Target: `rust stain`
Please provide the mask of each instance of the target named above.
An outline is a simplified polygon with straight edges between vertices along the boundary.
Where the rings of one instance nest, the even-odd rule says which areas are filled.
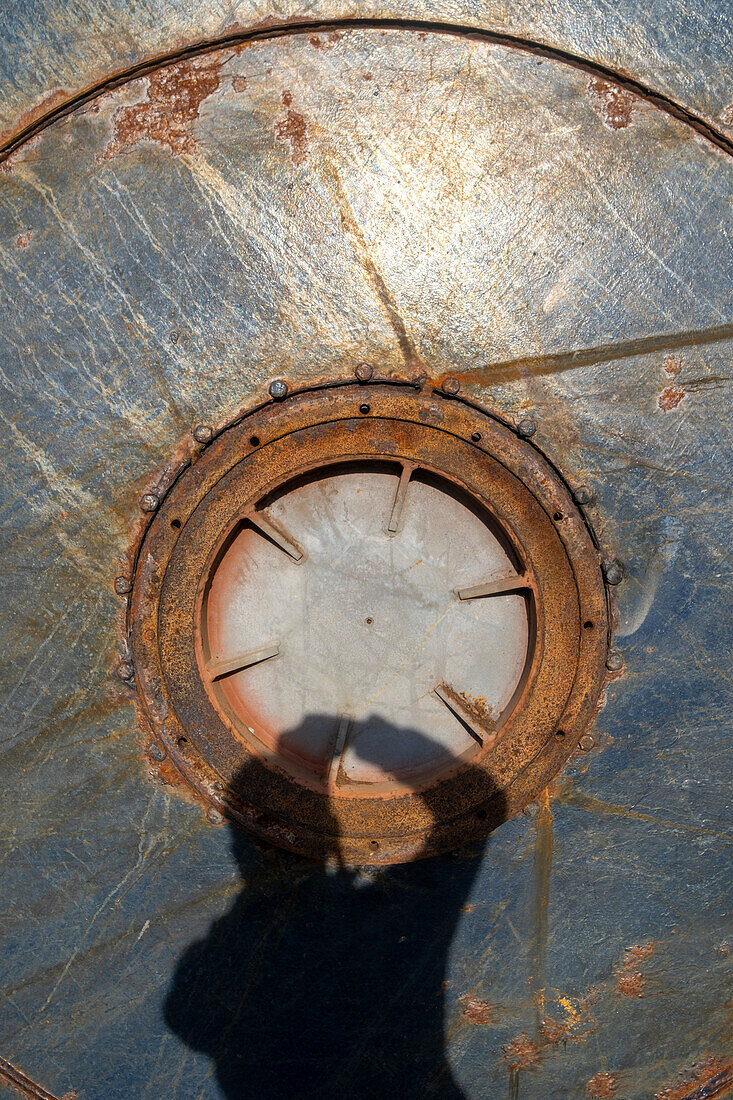
[[[537,1065],[541,1059],[541,1053],[540,1049],[527,1033],[523,1032],[514,1038],[503,1050],[505,1059],[510,1070],[515,1071],[525,1070]]]
[[[18,236],[16,243],[17,247],[27,248],[29,244],[32,237],[32,230]]]
[[[221,58],[219,58],[207,63],[198,60],[186,61],[154,72],[146,78],[148,82],[147,95],[143,102],[118,108],[113,117],[114,134],[105,153],[106,160],[112,158],[143,141],[154,142],[168,149],[175,156],[196,151],[197,144],[190,127],[199,116],[201,104],[220,87]]]
[[[294,164],[299,165],[307,159],[308,144],[307,125],[304,116],[292,108],[293,98],[291,92],[285,91],[282,95],[282,101],[286,111],[284,118],[279,119],[275,125],[275,132],[277,140],[290,143],[291,149],[291,157]]]
[[[640,968],[644,961],[651,957],[655,950],[655,945],[652,941],[646,944],[630,946],[625,952],[621,963],[616,971],[616,987],[619,993],[629,998],[640,998],[644,996],[646,981],[645,976]]]
[[[557,1046],[560,1042],[584,1042],[598,1028],[598,1022],[591,1012],[591,1006],[596,1000],[600,992],[599,988],[590,988],[584,997],[578,998],[562,994],[555,997],[552,1002],[563,1012],[561,1021],[547,1015],[542,1020],[538,1033],[547,1045]],[[545,1007],[544,991],[542,991],[542,1001],[540,1007]]]
[[[683,1071],[678,1081],[670,1086],[655,1093],[654,1100],[711,1100],[729,1093],[733,1085],[733,1060],[724,1061],[718,1055],[706,1059],[703,1063],[691,1067],[689,1071]]]
[[[241,93],[245,91],[248,85],[246,77],[241,75],[233,76],[232,85],[234,92]]]
[[[557,1045],[567,1038],[567,1031],[566,1026],[556,1021],[551,1018],[547,1017],[542,1022],[540,1029],[540,1035],[547,1044],[552,1045]]]
[[[462,1016],[468,1022],[475,1025],[487,1025],[495,1022],[497,1015],[498,1005],[466,995],[458,999],[463,1005]]]
[[[343,37],[343,33],[339,33],[334,30],[324,35],[318,34],[311,35],[308,40],[310,44],[314,49],[321,50],[327,50],[332,48]]]
[[[606,127],[615,130],[626,128],[631,122],[634,102],[631,94],[622,88],[610,82],[599,77],[594,77],[589,81],[588,88],[592,95],[592,101],[597,108]]]
[[[681,361],[679,358],[672,355],[668,355],[665,360],[664,369],[665,373],[670,377],[676,376],[679,372],[681,368]]]
[[[534,869],[534,932],[532,948],[532,981],[535,994],[538,1030],[541,1030],[544,1015],[545,993],[545,971],[548,930],[548,908],[554,841],[553,832],[553,815],[550,802],[550,792],[546,788],[539,797],[540,809],[535,822],[536,833]]]
[[[594,1077],[589,1080],[586,1086],[586,1090],[589,1096],[606,1100],[610,1100],[617,1095],[618,1087],[618,1080],[616,1076],[607,1072],[598,1072]]]
[[[669,385],[662,390],[658,397],[658,407],[664,411],[669,411],[677,407],[685,396],[687,392],[682,388],[675,385]]]
[[[58,89],[44,97],[41,101],[21,114],[15,121],[13,126],[0,131],[0,145],[11,139],[13,134],[21,132],[29,126],[43,118],[44,116],[68,101],[71,94],[65,89]]]

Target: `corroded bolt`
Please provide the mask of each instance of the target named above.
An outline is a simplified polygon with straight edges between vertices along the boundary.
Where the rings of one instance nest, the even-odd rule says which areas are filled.
[[[607,669],[611,671],[620,671],[624,665],[624,659],[622,653],[618,649],[610,652],[607,658],[606,665]]]
[[[150,758],[154,761],[159,763],[165,760],[167,753],[159,744],[151,741],[148,746],[147,751]]]
[[[535,434],[537,430],[537,423],[532,417],[525,417],[518,421],[516,426],[518,434],[521,436],[529,438]]]
[[[355,377],[361,382],[366,382],[372,379],[373,373],[373,369],[371,365],[365,362],[362,362],[357,365],[355,369]]]
[[[269,386],[269,393],[272,398],[276,400],[281,400],[288,394],[288,385],[282,380],[274,380]]]
[[[207,817],[208,821],[212,824],[221,824],[223,820],[223,816],[221,812],[211,807],[207,812]]]
[[[460,384],[457,379],[448,377],[444,379],[441,385],[442,391],[449,396],[453,396],[457,395],[460,389]]]
[[[126,660],[123,660],[117,665],[116,674],[121,681],[128,683],[134,679],[134,668],[131,662]]]
[[[590,734],[584,734],[579,740],[578,744],[580,749],[586,752],[591,750],[595,745],[595,738]]]
[[[206,444],[210,442],[213,437],[213,430],[210,425],[200,424],[193,429],[193,437],[196,442],[202,444]]]
[[[577,504],[582,505],[587,505],[592,501],[593,497],[591,489],[585,485],[581,485],[576,488],[573,495]]]
[[[536,817],[539,811],[539,804],[535,801],[527,804],[522,812],[525,817],[532,820]]]
[[[610,585],[614,586],[620,584],[624,576],[623,566],[618,560],[614,559],[603,564],[603,569],[606,581]]]
[[[151,513],[156,511],[159,506],[160,501],[158,496],[153,493],[144,493],[140,500],[140,507],[145,512]]]
[[[130,593],[132,589],[132,581],[127,576],[120,575],[115,578],[114,587],[115,592],[119,595],[126,595]]]

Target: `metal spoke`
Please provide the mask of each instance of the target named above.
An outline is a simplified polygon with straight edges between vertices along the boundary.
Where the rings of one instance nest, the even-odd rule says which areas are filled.
[[[465,600],[514,593],[533,588],[526,576],[520,575],[512,575],[474,586],[458,590],[457,594],[460,600]]]
[[[213,661],[207,665],[207,673],[210,681],[214,681],[262,662],[281,653],[279,643],[271,643],[271,644],[253,649],[232,658]]]
[[[348,736],[353,719],[349,716],[342,716],[340,720],[335,742],[332,756],[329,767],[327,780],[329,788],[335,788]]]
[[[303,557],[303,552],[293,538],[284,530],[270,521],[263,512],[259,511],[253,513],[248,517],[253,527],[276,545],[295,561],[300,561]]]
[[[404,507],[408,487],[412,474],[416,468],[414,464],[409,464],[405,463],[402,468],[395,496],[391,514],[388,526],[388,532],[392,534],[396,533],[398,529]]]
[[[439,685],[434,688],[434,693],[448,709],[461,723],[469,732],[479,745],[483,746],[488,733],[478,722],[466,705],[462,703],[460,695],[445,685]]]

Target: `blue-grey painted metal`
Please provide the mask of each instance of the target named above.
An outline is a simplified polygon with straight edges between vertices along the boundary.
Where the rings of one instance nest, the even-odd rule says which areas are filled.
[[[722,1095],[726,1082],[729,856],[727,840],[730,704],[730,384],[731,340],[730,157],[675,118],[589,73],[501,45],[402,29],[301,34],[211,55],[127,85],[48,129],[12,157],[0,175],[0,402],[3,546],[3,968],[0,1054],[53,1094],[101,1098],[378,1095],[550,1098]],[[350,376],[363,359],[399,376],[458,377],[469,396],[539,422],[535,441],[571,482],[593,491],[587,509],[604,557],[623,560],[615,641],[626,662],[594,727],[595,748],[578,756],[535,812],[506,823],[481,851],[370,875],[324,868],[262,847],[210,821],[195,803],[151,774],[129,691],[115,676],[124,601],[112,589],[138,520],[138,499],[196,423],[216,423],[263,396],[275,376],[302,383]],[[724,37],[708,36],[702,7],[699,36],[682,37],[690,86],[723,80],[696,57],[724,56]],[[667,48],[669,35],[649,13],[642,40]],[[67,63],[54,42],[38,72]],[[335,1050],[322,1036],[340,1019]]]

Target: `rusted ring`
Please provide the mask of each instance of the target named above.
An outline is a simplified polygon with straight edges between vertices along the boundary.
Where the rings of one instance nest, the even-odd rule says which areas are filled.
[[[294,395],[247,415],[219,435],[163,498],[143,540],[128,612],[130,645],[145,714],[172,761],[189,784],[216,808],[268,840],[311,856],[338,855],[350,863],[400,862],[447,849],[494,828],[536,798],[565,762],[592,721],[604,678],[608,632],[605,592],[598,554],[568,487],[534,448],[493,417],[457,398],[376,383],[370,387],[368,416],[363,413],[363,387],[352,384]],[[273,750],[264,733],[233,708],[207,662],[207,600],[217,568],[239,525],[296,479],[346,463],[386,462],[420,469],[450,485],[481,514],[505,544],[526,596],[532,639],[526,666],[511,702],[493,728],[463,699],[458,717],[478,735],[472,755],[414,781],[383,783],[370,790],[313,772]]]

